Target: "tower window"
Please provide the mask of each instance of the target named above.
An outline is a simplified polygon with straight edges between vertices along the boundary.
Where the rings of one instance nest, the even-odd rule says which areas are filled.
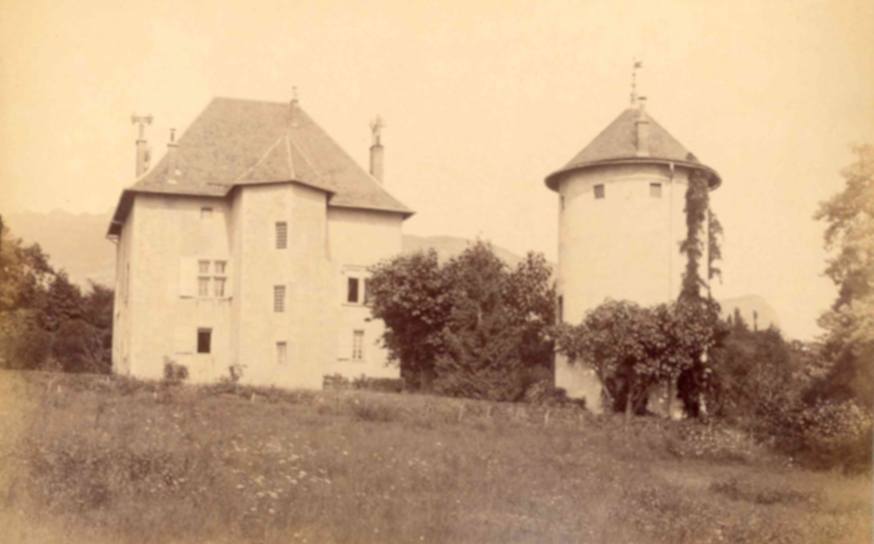
[[[560,195],[559,199],[560,205],[560,210],[562,210],[562,212],[565,208],[565,197],[564,195]]]
[[[285,311],[285,294],[286,290],[284,285],[278,285],[274,287],[274,312],[281,313]]]
[[[211,352],[211,329],[207,328],[200,328],[197,332],[197,353],[207,353],[207,354]]]
[[[564,311],[563,296],[559,295],[557,301],[557,320],[559,323],[563,323],[564,317]]]
[[[604,199],[605,197],[605,188],[603,184],[598,184],[594,185],[594,198],[597,199]]]
[[[283,249],[287,248],[287,222],[275,222],[275,245],[276,249]]]
[[[662,183],[650,183],[649,188],[650,186],[650,196],[654,198],[661,198],[662,194]]]
[[[201,219],[208,219],[212,217],[213,208],[209,207],[201,207],[200,211],[200,215]]]

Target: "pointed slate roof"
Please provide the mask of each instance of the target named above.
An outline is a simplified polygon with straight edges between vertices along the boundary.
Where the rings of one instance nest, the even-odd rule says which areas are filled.
[[[636,108],[627,108],[563,167],[549,175],[545,181],[550,189],[557,190],[559,181],[564,173],[595,166],[629,163],[655,163],[659,164],[672,163],[705,172],[710,179],[710,185],[713,189],[722,182],[716,171],[702,163],[652,117]],[[636,123],[640,115],[645,115],[649,123],[648,145],[649,151],[648,156],[638,156],[636,144]]]
[[[329,206],[382,211],[409,216],[414,212],[389,194],[374,177],[356,163],[298,104],[280,103],[228,98],[214,98],[179,139],[174,161],[174,172],[169,172],[170,162],[167,155],[123,193],[110,228],[110,234],[117,234],[130,206],[122,202],[133,193],[152,193],[225,197],[235,186],[277,182],[295,182],[330,193]]]

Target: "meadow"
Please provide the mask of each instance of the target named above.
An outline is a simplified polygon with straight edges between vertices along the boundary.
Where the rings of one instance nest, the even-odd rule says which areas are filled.
[[[195,386],[140,382],[119,377],[0,371],[0,541],[22,543],[323,543],[443,542],[620,543],[869,543],[872,533],[871,474],[854,475],[806,470],[730,429],[690,421],[674,422],[641,417],[624,426],[621,418],[593,415],[575,406],[535,406],[361,391],[284,391],[231,385]]]

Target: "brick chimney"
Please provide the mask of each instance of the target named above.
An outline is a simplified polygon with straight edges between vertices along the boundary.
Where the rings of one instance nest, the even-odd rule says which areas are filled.
[[[372,135],[372,144],[370,148],[370,166],[369,171],[371,175],[379,181],[382,182],[384,178],[384,148],[381,142],[381,129],[385,126],[381,118],[378,115],[370,124]]]
[[[170,128],[170,137],[167,146],[166,158],[167,160],[167,182],[171,184],[176,184],[177,182],[178,167],[177,158],[178,144],[175,139],[175,128]]]
[[[138,178],[148,171],[150,164],[150,152],[147,141],[145,138],[145,127],[151,124],[154,118],[151,115],[139,116],[135,114],[131,116],[131,123],[138,125],[138,137],[136,141],[136,152],[135,175]]]
[[[645,157],[650,155],[649,137],[650,133],[650,122],[645,110],[646,102],[646,97],[642,96],[637,98],[638,108],[638,115],[635,124],[635,135],[636,155]]]

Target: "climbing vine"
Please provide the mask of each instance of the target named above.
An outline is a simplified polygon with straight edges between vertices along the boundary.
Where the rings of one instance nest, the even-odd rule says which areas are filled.
[[[714,264],[722,258],[720,242],[723,234],[723,228],[715,213],[709,209],[709,190],[707,177],[699,171],[693,171],[690,175],[686,195],[686,204],[685,208],[687,233],[686,239],[680,244],[680,252],[686,256],[686,264],[682,282],[679,300],[689,302],[701,300],[700,287],[708,287],[710,280],[721,276],[721,269]],[[699,270],[706,244],[707,253],[707,273],[706,280],[701,277]],[[703,241],[701,235],[706,220],[707,239]]]
[[[716,216],[709,208],[709,189],[707,176],[698,170],[690,173],[686,196],[686,216],[687,236],[680,246],[680,252],[687,257],[678,303],[690,309],[689,319],[705,324],[707,340],[700,346],[700,353],[695,364],[680,374],[677,381],[678,395],[683,402],[686,413],[695,418],[704,412],[702,401],[704,395],[712,386],[706,355],[708,348],[720,342],[719,317],[719,305],[710,297],[709,282],[716,277],[721,277],[721,271],[714,263],[722,258],[720,243],[723,231],[721,224]],[[702,278],[699,271],[705,248],[707,252],[706,279]],[[707,239],[701,239],[706,221]],[[707,297],[702,297],[701,287],[707,288]]]

